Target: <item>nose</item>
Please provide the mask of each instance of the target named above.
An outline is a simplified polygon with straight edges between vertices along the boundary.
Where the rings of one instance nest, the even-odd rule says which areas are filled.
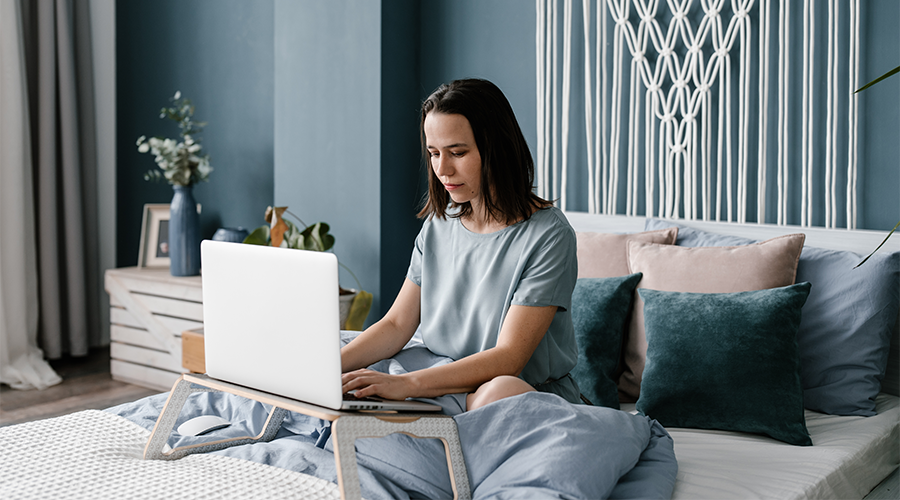
[[[431,158],[432,166],[435,173],[438,177],[445,177],[453,175],[452,161],[444,161],[444,155],[439,156],[435,156]]]

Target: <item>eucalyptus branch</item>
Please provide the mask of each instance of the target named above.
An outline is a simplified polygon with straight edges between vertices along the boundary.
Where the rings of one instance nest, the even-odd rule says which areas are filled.
[[[165,178],[170,184],[180,186],[189,186],[202,181],[207,181],[212,170],[209,161],[209,155],[201,155],[200,138],[193,136],[202,130],[206,123],[193,121],[194,107],[188,99],[181,97],[180,90],[170,99],[175,106],[161,109],[160,118],[167,118],[176,122],[180,128],[181,141],[159,137],[152,137],[148,139],[144,136],[139,137],[136,143],[139,153],[152,153],[155,157],[155,161],[162,173],[158,170],[151,170],[144,175],[145,180],[156,181]]]

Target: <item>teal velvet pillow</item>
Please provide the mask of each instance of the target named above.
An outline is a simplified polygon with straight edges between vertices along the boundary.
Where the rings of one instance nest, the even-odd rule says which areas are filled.
[[[871,416],[876,414],[875,400],[882,388],[882,382],[888,363],[892,332],[896,325],[900,306],[900,252],[878,252],[864,266],[854,268],[864,257],[851,252],[805,246],[801,254],[797,268],[796,282],[808,281],[814,286],[803,308],[803,319],[797,334],[801,368],[800,377],[804,392],[804,404],[807,409],[835,415],[854,415]],[[739,237],[723,235],[680,226],[670,221],[647,219],[646,227],[649,231],[678,226],[677,245],[691,247],[745,245],[756,241]]]
[[[577,280],[572,299],[571,314],[579,351],[577,364],[571,372],[583,395],[595,405],[619,409],[619,402],[616,383],[623,339],[632,307],[635,288],[642,277],[641,272],[629,275],[609,278],[582,278]]]
[[[664,426],[728,430],[765,434],[790,444],[807,446],[812,444],[805,422],[802,389],[799,376],[799,357],[796,337],[801,317],[801,308],[808,297],[811,285],[805,282],[789,286],[756,291],[721,294],[666,292],[647,289],[638,290],[643,300],[648,349],[640,396],[636,406],[639,412],[657,420]]]

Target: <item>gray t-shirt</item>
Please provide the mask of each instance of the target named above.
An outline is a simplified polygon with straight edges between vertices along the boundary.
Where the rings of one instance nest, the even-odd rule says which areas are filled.
[[[568,374],[577,362],[577,347],[569,308],[577,275],[576,240],[574,231],[559,209],[552,207],[536,211],[530,218],[490,234],[478,234],[467,230],[458,218],[432,218],[425,222],[416,240],[407,277],[421,287],[421,320],[419,332],[426,346],[435,353],[457,359],[494,347],[510,305],[559,307],[550,327],[519,377],[542,391],[555,393],[574,403],[580,402],[577,385]]]

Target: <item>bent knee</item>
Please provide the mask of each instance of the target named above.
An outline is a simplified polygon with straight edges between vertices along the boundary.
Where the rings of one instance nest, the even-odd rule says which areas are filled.
[[[495,378],[481,385],[474,393],[470,393],[467,397],[467,410],[473,410],[499,400],[535,390],[531,385],[519,378],[507,375],[503,375]]]

